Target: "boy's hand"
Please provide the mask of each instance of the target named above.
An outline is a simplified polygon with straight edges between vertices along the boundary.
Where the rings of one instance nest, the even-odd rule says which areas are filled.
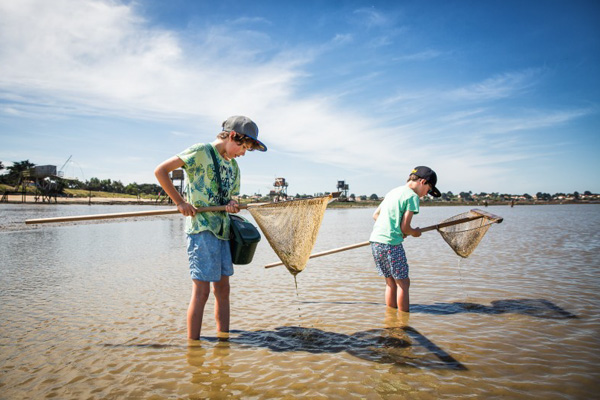
[[[196,208],[192,205],[190,203],[183,201],[185,202],[179,203],[177,206],[178,211],[185,216],[194,216],[197,212]]]
[[[239,206],[239,205],[236,200],[231,200],[226,206],[226,211],[229,213],[237,213],[240,211]]]
[[[422,233],[419,227],[415,228],[413,228],[413,232],[410,234],[414,237],[420,237]]]

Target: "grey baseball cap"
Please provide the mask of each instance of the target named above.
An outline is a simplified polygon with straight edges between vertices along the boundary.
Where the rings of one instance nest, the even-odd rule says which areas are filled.
[[[222,127],[224,132],[229,132],[233,131],[251,138],[258,143],[260,147],[256,150],[263,151],[267,151],[267,147],[262,142],[258,140],[258,126],[250,118],[243,116],[232,116],[222,123]]]

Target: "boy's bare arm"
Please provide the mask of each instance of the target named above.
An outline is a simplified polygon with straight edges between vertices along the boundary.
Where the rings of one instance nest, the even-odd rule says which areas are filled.
[[[380,212],[380,207],[382,206],[378,206],[376,210],[373,215],[373,219],[376,220],[378,219]]]
[[[412,228],[411,225],[412,218],[414,214],[412,211],[406,211],[402,219],[401,226],[401,230],[404,235],[409,236],[417,237],[421,236],[421,231],[418,227],[416,228]]]
[[[160,185],[177,206],[179,212],[186,216],[192,216],[196,214],[196,209],[184,200],[175,187],[169,176],[169,172],[174,170],[183,166],[184,163],[179,157],[175,156],[166,160],[155,168],[155,175]]]

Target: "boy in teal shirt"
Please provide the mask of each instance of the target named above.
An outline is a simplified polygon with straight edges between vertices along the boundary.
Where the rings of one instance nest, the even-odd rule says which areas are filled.
[[[409,292],[410,280],[408,276],[409,269],[402,243],[406,236],[420,237],[421,233],[420,229],[411,227],[412,216],[419,213],[420,198],[428,194],[438,198],[442,195],[436,187],[437,179],[436,173],[428,167],[420,166],[413,169],[405,185],[394,189],[387,193],[373,216],[375,223],[370,238],[372,251],[378,273],[386,278],[386,287],[385,298],[387,307],[398,308],[404,312],[409,312]]]

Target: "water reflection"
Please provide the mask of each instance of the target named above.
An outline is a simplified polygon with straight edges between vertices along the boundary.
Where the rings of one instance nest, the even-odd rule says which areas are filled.
[[[223,398],[232,395],[235,379],[230,373],[231,366],[227,359],[229,355],[230,343],[227,342],[227,338],[216,338],[220,339],[214,347],[210,348],[206,348],[202,346],[201,342],[191,343],[188,349],[186,357],[189,365],[193,367],[191,375],[191,382],[198,391],[197,395],[203,398]]]
[[[221,339],[207,329],[201,341],[190,344],[185,340],[185,308],[189,298],[189,279],[182,219],[177,216],[93,224],[49,226],[24,226],[23,219],[55,216],[129,211],[120,207],[78,208],[74,206],[23,206],[8,208],[0,203],[0,298],[1,398],[141,398],[151,396],[163,398],[439,398],[442,392],[446,397],[597,398],[599,310],[598,255],[600,251],[600,205],[520,207],[489,210],[506,218],[487,235],[474,254],[457,267],[456,258],[441,237],[433,232],[420,239],[407,241],[407,252],[413,255],[414,294],[411,314],[400,314],[384,305],[380,278],[374,275],[370,252],[358,250],[315,259],[299,277],[300,297],[295,294],[293,280],[287,271],[261,268],[277,258],[267,242],[262,240],[252,265],[236,268],[232,325],[240,329]],[[372,227],[372,209],[327,210],[314,252],[365,241]],[[421,227],[463,212],[463,208],[431,207],[418,216]]]
[[[106,343],[101,345],[104,347],[115,348],[132,348],[130,347],[138,348],[159,349],[163,349],[175,347],[182,347],[179,345],[168,344],[152,343],[143,343],[121,344],[114,344]]]

